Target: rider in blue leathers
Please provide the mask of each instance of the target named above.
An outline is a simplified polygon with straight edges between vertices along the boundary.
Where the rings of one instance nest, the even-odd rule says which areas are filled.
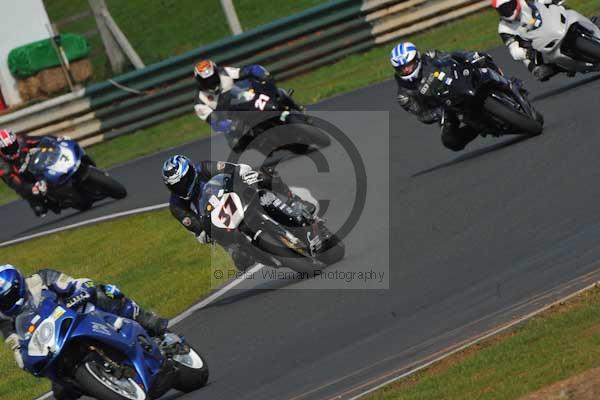
[[[267,167],[260,168],[260,172],[252,170],[250,166],[243,164],[235,164],[222,161],[202,161],[195,164],[188,158],[182,155],[175,155],[166,160],[163,166],[162,173],[163,181],[171,193],[170,202],[170,209],[172,214],[184,227],[195,235],[198,241],[205,244],[211,242],[210,229],[211,229],[210,220],[203,215],[203,210],[197,210],[195,205],[199,202],[204,184],[210,180],[215,175],[223,173],[239,176],[243,182],[257,183],[259,187],[287,195],[291,200],[301,202],[309,213],[313,213],[317,210],[314,204],[305,201],[294,195],[288,186],[284,183],[279,175],[273,168]],[[230,249],[232,258],[237,268],[243,272],[255,263],[249,249],[239,248]]]
[[[96,285],[92,280],[85,278],[75,279],[59,271],[51,269],[42,269],[27,278],[14,266],[7,264],[0,266],[0,332],[13,352],[18,366],[23,369],[23,361],[18,337],[15,331],[15,321],[18,315],[30,304],[36,305],[41,301],[44,291],[51,291],[57,294],[67,307],[78,307],[89,301],[100,309],[122,317],[135,320],[147,330],[150,335],[161,336],[166,332],[168,320],[159,317],[152,312],[144,310],[136,303],[121,292],[117,286],[109,284]],[[56,399],[77,399],[77,395],[65,393],[65,389],[53,383],[53,389]]]

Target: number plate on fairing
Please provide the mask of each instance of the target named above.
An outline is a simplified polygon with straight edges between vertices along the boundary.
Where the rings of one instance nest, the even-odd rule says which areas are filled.
[[[244,212],[241,200],[237,194],[233,192],[222,195],[220,198],[213,195],[209,201],[209,202],[214,208],[211,212],[211,220],[214,226],[224,229],[236,229],[244,218]]]

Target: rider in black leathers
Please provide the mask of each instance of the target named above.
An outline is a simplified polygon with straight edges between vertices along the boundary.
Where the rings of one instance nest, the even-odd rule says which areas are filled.
[[[416,116],[421,123],[428,124],[440,123],[442,130],[441,139],[444,146],[454,151],[459,151],[465,149],[466,145],[477,137],[479,132],[472,127],[462,124],[456,114],[443,108],[435,99],[423,96],[420,92],[422,81],[433,72],[449,57],[461,60],[466,60],[481,64],[481,67],[496,67],[490,57],[485,54],[474,52],[461,52],[445,53],[435,50],[429,51],[421,56],[413,43],[406,42],[400,44],[393,49],[391,55],[391,62],[396,72],[394,76],[398,86],[397,101],[403,109]]]
[[[212,241],[210,233],[211,227],[209,218],[205,218],[202,211],[196,209],[196,205],[202,195],[202,188],[213,176],[224,173],[239,176],[243,182],[251,183],[257,183],[258,187],[287,195],[291,200],[301,202],[310,214],[314,213],[316,208],[313,204],[305,201],[294,195],[290,189],[282,180],[278,173],[272,167],[262,167],[259,172],[253,170],[250,166],[243,164],[235,164],[222,161],[202,161],[195,164],[187,157],[180,155],[174,155],[164,162],[162,173],[163,180],[167,187],[171,191],[170,208],[172,215],[187,229],[194,234],[199,242],[208,244]],[[250,250],[239,247],[230,249],[232,258],[236,266],[240,271],[244,271],[255,264]]]

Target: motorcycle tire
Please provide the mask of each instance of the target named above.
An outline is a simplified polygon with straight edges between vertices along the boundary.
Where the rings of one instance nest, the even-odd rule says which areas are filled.
[[[110,382],[109,380],[103,380],[101,375],[104,368],[101,361],[97,357],[89,356],[75,369],[74,377],[81,389],[86,395],[103,400],[131,400],[131,398],[121,395]],[[132,379],[127,382],[131,385],[132,391],[135,389],[136,393],[136,400],[145,400],[148,396]]]
[[[319,149],[327,147],[332,143],[330,137],[319,128],[313,125],[312,121],[307,116],[303,115],[292,114],[288,117],[287,124],[300,125],[297,127],[303,131],[300,134],[302,138],[302,144],[298,143],[298,147],[303,146],[307,149],[314,147]]]
[[[178,390],[187,393],[191,392],[206,386],[209,378],[209,367],[204,358],[196,351],[190,347],[190,352],[192,357],[192,361],[196,364],[193,366],[189,366],[174,359],[178,370],[178,381],[173,387]]]
[[[489,97],[485,99],[483,107],[486,112],[494,117],[506,122],[512,126],[517,134],[521,133],[531,137],[541,134],[543,130],[543,123],[538,119],[532,118],[493,97]]]
[[[593,40],[583,36],[579,36],[575,38],[573,46],[576,51],[581,53],[588,57],[589,57],[600,62],[600,40]]]
[[[105,194],[115,199],[122,199],[126,197],[127,191],[125,187],[117,181],[109,176],[104,172],[94,167],[90,166],[88,172],[88,176],[85,182],[98,189]]]

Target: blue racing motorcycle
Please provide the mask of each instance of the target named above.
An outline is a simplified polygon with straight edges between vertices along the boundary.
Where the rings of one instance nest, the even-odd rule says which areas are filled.
[[[79,302],[76,309],[64,305],[53,292],[45,291],[38,306],[29,305],[16,320],[16,329],[21,341],[21,350],[25,369],[37,377],[47,377],[64,390],[65,398],[77,398],[83,394],[102,400],[141,400],[158,398],[172,388],[189,393],[206,385],[209,373],[207,363],[180,336],[168,332],[160,339],[151,337],[137,322],[119,317],[96,309],[91,303]]]
[[[119,199],[126,197],[127,193],[126,188],[105,172],[97,168],[94,162],[79,145],[76,141],[68,139],[56,139],[52,137],[44,137],[36,148],[31,150],[28,161],[24,164],[25,172],[33,181],[46,181],[48,189],[45,199],[47,207],[56,213],[67,208],[74,208],[81,211],[88,209],[96,202],[108,197]]]

